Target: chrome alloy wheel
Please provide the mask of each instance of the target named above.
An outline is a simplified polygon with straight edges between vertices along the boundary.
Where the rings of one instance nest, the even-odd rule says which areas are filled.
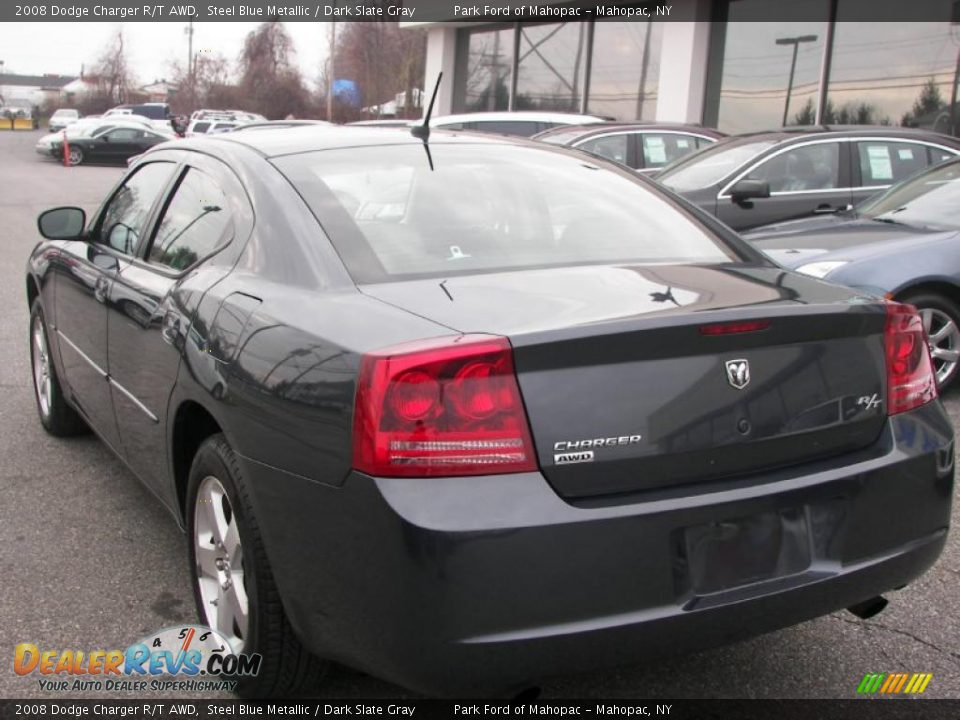
[[[51,364],[48,346],[41,316],[37,314],[34,319],[32,334],[31,356],[35,390],[42,417],[48,418],[50,414],[52,391]]]
[[[929,347],[934,366],[938,386],[949,380],[955,372],[960,358],[960,329],[951,317],[941,310],[933,308],[919,309],[922,318],[923,326],[929,338]]]
[[[219,631],[229,642],[234,653],[242,653],[247,638],[249,615],[249,605],[245,577],[242,548],[236,516],[224,487],[216,477],[206,475],[198,489],[194,511],[194,529],[195,573],[207,625]]]

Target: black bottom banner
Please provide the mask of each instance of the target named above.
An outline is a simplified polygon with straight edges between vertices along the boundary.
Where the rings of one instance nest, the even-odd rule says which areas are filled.
[[[479,700],[275,700],[267,701],[229,700],[206,701],[191,699],[180,701],[139,699],[71,700],[0,700],[0,718],[192,718],[196,719],[261,717],[266,718],[306,717],[333,718],[355,717],[412,718],[418,720],[467,717],[502,718],[552,717],[557,718],[668,718],[672,720],[715,719],[812,720],[833,719],[837,720],[923,718],[960,719],[960,700],[863,698],[856,700],[567,700],[501,701]]]

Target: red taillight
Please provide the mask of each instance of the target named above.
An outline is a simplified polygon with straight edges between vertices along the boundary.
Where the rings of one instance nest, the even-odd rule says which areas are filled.
[[[380,477],[399,476],[475,475],[531,471],[537,468],[533,445],[514,370],[511,346],[505,337],[470,335],[411,343],[382,350],[363,356],[355,401],[353,467],[360,471]]]
[[[937,398],[936,380],[920,315],[914,307],[898,303],[888,303],[884,337],[887,375],[888,414],[892,415],[916,408]]]
[[[768,328],[770,324],[770,320],[758,320],[754,321],[746,321],[704,325],[699,328],[700,334],[710,336],[719,335],[748,333],[757,332]]]

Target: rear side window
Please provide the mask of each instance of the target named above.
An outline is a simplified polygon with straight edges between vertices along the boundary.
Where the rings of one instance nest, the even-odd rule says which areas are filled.
[[[198,133],[206,133],[210,126],[211,122],[197,122],[193,128],[193,132]]]
[[[661,134],[653,133],[644,133],[642,137],[643,168],[660,168],[681,158],[697,149],[696,138],[682,134],[668,133]]]
[[[928,146],[927,148],[928,154],[928,161],[931,166],[940,164],[949,160],[956,158],[956,154],[949,152],[940,148]]]
[[[929,162],[925,146],[912,143],[883,141],[862,141],[857,143],[862,186],[871,186],[890,185],[902,180],[927,167]]]
[[[120,252],[131,255],[136,254],[151,208],[172,175],[175,165],[168,162],[154,162],[142,165],[127,180],[119,190],[113,195],[103,213],[98,232],[98,241]]]
[[[109,138],[109,142],[123,142],[132,141],[140,138],[144,135],[141,130],[130,128],[118,128],[104,134],[104,137]]]
[[[210,176],[194,168],[190,168],[180,182],[166,208],[154,237],[148,257],[149,262],[177,271],[185,270],[226,242],[233,236],[233,223],[230,207],[224,192]]]
[[[630,136],[626,134],[620,134],[609,136],[596,138],[588,140],[577,146],[580,149],[625,165],[629,163],[629,152],[628,154]]]
[[[627,263],[719,263],[736,259],[736,254],[665,196],[637,180],[577,156],[517,145],[436,143],[430,146],[433,170],[421,145],[405,145],[322,151],[282,157],[273,160],[311,207],[357,282],[377,282],[405,276],[445,277],[458,274],[586,264]]]
[[[771,192],[790,192],[839,188],[839,143],[827,142],[791,148],[772,157],[750,172],[748,177],[752,179],[765,180],[769,183]]]

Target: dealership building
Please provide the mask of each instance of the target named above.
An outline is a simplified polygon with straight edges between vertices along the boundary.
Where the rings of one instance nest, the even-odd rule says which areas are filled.
[[[555,110],[598,114],[626,121],[635,119],[700,123],[733,133],[794,124],[907,124],[947,131],[956,126],[956,88],[960,56],[960,26],[950,21],[956,13],[954,0],[912,0],[909,14],[924,21],[874,22],[863,19],[877,16],[878,0],[798,0],[789,3],[766,0],[672,0],[669,20],[611,20],[531,23],[409,22],[405,26],[427,27],[426,85],[441,71],[453,81],[442,83],[436,114],[501,110]]]

